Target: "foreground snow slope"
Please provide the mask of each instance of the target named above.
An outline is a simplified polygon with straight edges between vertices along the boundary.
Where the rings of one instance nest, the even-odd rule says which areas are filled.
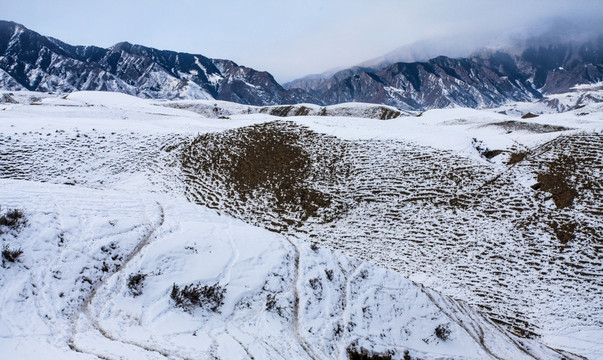
[[[438,358],[474,359],[497,358],[562,358],[561,354],[534,342],[510,336],[465,305],[417,285],[392,272],[321,249],[290,241],[281,236],[214,213],[184,200],[149,194],[137,194],[22,181],[0,180],[0,198],[4,207],[24,209],[29,223],[24,230],[2,240],[24,250],[21,261],[2,267],[0,352],[3,358],[101,357],[106,358],[253,358],[257,359],[324,358],[346,359],[348,348],[365,349],[402,358],[405,353],[425,359]],[[227,289],[224,303],[217,312],[200,307],[188,312],[174,306],[169,294],[173,284],[198,283],[217,284]],[[128,285],[129,274],[146,274],[141,295],[134,297]],[[435,329],[441,325],[451,330],[447,341],[436,336]]]
[[[254,334],[263,328],[262,342],[238,333],[234,336],[243,343],[256,358],[314,353],[319,358],[339,357],[352,342],[371,351],[396,350],[399,357],[406,348],[419,357],[481,357],[479,341],[446,342],[423,336],[440,325],[417,316],[420,329],[405,333],[412,319],[400,319],[383,328],[373,319],[402,311],[393,303],[375,299],[390,296],[411,303],[405,289],[390,294],[388,288],[415,288],[397,275],[346,257],[305,248],[304,241],[316,243],[388,268],[472,305],[471,309],[439,299],[431,290],[412,290],[426,296],[453,320],[460,311],[475,314],[476,304],[493,319],[527,321],[527,329],[536,332],[546,344],[597,359],[603,353],[600,273],[601,267],[597,231],[561,246],[546,221],[531,218],[532,214],[554,215],[551,220],[571,220],[589,228],[601,229],[597,191],[585,191],[574,206],[559,211],[545,193],[532,190],[539,167],[560,149],[571,155],[577,146],[591,159],[601,159],[599,143],[602,130],[602,105],[593,102],[578,110],[526,119],[487,111],[456,109],[429,111],[419,117],[407,116],[387,121],[333,116],[288,117],[288,123],[271,123],[279,117],[262,114],[239,114],[233,110],[229,119],[216,119],[120,94],[83,92],[63,97],[15,91],[12,102],[0,103],[0,178],[76,185],[44,189],[56,199],[84,199],[103,195],[119,209],[81,210],[83,229],[71,231],[86,239],[101,239],[97,245],[79,244],[65,253],[78,267],[79,278],[67,278],[77,286],[47,297],[55,313],[67,314],[68,321],[48,314],[60,341],[48,340],[49,329],[37,332],[49,347],[63,352],[65,344],[89,352],[110,351],[103,356],[138,354],[146,346],[145,357],[167,351],[182,357],[190,351],[217,351],[210,337],[230,331],[231,319],[246,319],[236,326]],[[185,285],[195,280],[225,284],[225,251],[217,258],[197,258],[215,266],[217,273],[187,279],[186,271],[210,271],[204,265],[180,265],[180,276],[153,274],[157,261],[175,262],[156,254],[144,255],[164,235],[158,202],[165,210],[164,224],[189,218],[171,241],[181,247],[170,256],[174,259],[199,236],[206,240],[204,223],[236,222],[180,200],[167,200],[157,193],[195,201],[248,222],[270,228],[280,216],[260,197],[261,211],[253,211],[253,203],[234,204],[217,176],[206,178],[182,170],[182,152],[198,134],[214,133],[228,140],[231,130],[264,123],[266,128],[312,129],[306,149],[309,154],[325,154],[331,143],[349,149],[343,161],[355,171],[334,188],[338,197],[355,205],[330,225],[313,222],[286,231],[287,238],[246,226],[244,232],[262,232],[252,239],[262,245],[264,237],[276,240],[246,251],[257,256],[267,247],[274,250],[270,270],[256,264],[264,275],[245,280],[243,274],[236,274],[241,282],[263,279],[267,284],[249,302],[254,311],[239,314],[230,287],[221,315],[197,311],[191,319],[205,319],[226,328],[194,340],[206,342],[191,350],[175,340],[170,345],[148,335],[166,329],[163,339],[172,339],[172,327],[148,319],[163,319],[162,310],[173,315],[179,327],[186,312],[169,310],[171,284]],[[28,204],[29,195],[18,189],[32,189],[21,182],[10,185],[0,198],[0,206],[22,206],[48,224],[44,214],[72,219],[53,227],[58,241],[80,212],[76,207],[65,215],[53,205],[45,213]],[[124,279],[138,271],[148,274],[144,294],[134,299],[127,294]],[[21,332],[14,330],[29,321],[11,320],[10,333],[2,338],[24,351],[15,341],[32,344],[30,327]],[[434,206],[431,199],[448,204],[450,195],[481,199],[475,208]],[[506,165],[511,152],[534,148],[545,154],[512,166]],[[18,285],[2,286],[2,296],[14,296],[14,291],[38,276],[4,269],[22,280]],[[495,329],[483,331],[497,339],[485,346],[518,349]],[[111,247],[111,234],[116,228],[126,236],[117,251]],[[525,230],[517,223],[536,222],[539,232],[524,239]],[[350,286],[373,293],[370,301],[358,294],[346,298]],[[150,243],[124,266],[123,263],[145,238]],[[486,160],[477,148],[506,151]],[[33,224],[20,235],[24,244],[33,238]],[[600,168],[585,168],[589,179],[601,178]],[[95,291],[89,306],[82,307],[100,279],[108,282]],[[23,303],[22,313],[35,314],[31,298]],[[296,297],[291,285],[298,283],[298,316],[292,316]],[[480,339],[479,331],[466,326],[467,337]],[[186,249],[183,264],[199,255]],[[357,304],[378,301],[378,311]],[[316,305],[304,315],[304,298]],[[262,321],[252,312],[268,308]],[[359,326],[368,312],[374,323]],[[116,213],[98,219],[86,213]],[[269,270],[283,277],[278,279],[263,277]],[[115,277],[109,276],[120,263],[125,267]],[[125,338],[126,344],[117,345],[108,339]],[[14,310],[14,297],[2,303]],[[53,259],[59,251],[49,248],[46,254]],[[28,347],[33,358],[41,345]],[[564,126],[570,130],[549,131],[553,126]],[[32,243],[28,246],[45,249],[46,244]],[[493,180],[497,187],[480,189]],[[478,315],[478,325],[490,329]],[[422,313],[413,307],[404,314]],[[443,182],[437,176],[455,175]],[[23,244],[25,265],[29,250]],[[2,314],[2,322],[10,318],[10,312]],[[238,106],[220,102],[221,108]],[[454,350],[459,343],[467,352]],[[50,271],[40,273],[50,280]],[[369,276],[374,271],[388,275]],[[208,198],[200,202],[200,192]]]

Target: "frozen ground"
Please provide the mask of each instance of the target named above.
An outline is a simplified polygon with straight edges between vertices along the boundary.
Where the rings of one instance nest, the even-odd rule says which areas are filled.
[[[229,119],[216,119],[119,94],[75,93],[63,98],[33,93],[12,93],[13,102],[0,103],[0,176],[2,180],[0,206],[23,208],[31,222],[18,234],[4,234],[1,241],[24,248],[23,261],[2,268],[1,349],[12,357],[66,356],[207,358],[345,358],[350,347],[403,358],[405,349],[418,358],[528,358],[526,351],[539,358],[561,357],[536,341],[595,359],[603,352],[601,266],[601,156],[602,106],[596,102],[574,111],[526,119],[484,110],[453,109],[428,111],[419,117],[409,114],[389,121],[335,116],[288,117],[286,123],[271,115],[230,112]],[[276,208],[269,193],[255,191],[244,201],[230,195],[233,180],[216,169],[201,174],[195,162],[188,165],[183,156],[201,160],[234,139],[258,138],[254,129],[266,130],[303,147],[311,163],[309,192],[329,196],[330,205],[317,211],[301,210],[296,202]],[[570,180],[580,192],[569,207],[557,208],[549,193],[531,189],[540,173],[564,153],[580,160]],[[169,295],[173,284],[185,285],[196,282],[226,286],[226,296],[219,314],[202,308],[189,313],[174,307]],[[126,284],[130,274],[145,274],[143,294],[133,298]],[[551,223],[577,224],[571,241],[561,242]],[[197,135],[210,133],[218,145],[198,149]],[[449,325],[452,335],[446,342],[434,335],[438,325]],[[508,166],[511,153],[528,151],[525,160]],[[406,280],[404,276],[465,302],[458,302]],[[270,229],[281,231],[281,235],[247,225],[224,214]],[[532,341],[503,332],[503,328],[538,338]],[[487,160],[484,150],[505,150]],[[478,309],[502,325],[494,325],[477,313]],[[558,125],[572,130],[546,132]]]

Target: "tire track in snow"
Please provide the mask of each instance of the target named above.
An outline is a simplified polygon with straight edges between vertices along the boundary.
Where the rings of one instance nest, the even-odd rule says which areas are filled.
[[[505,360],[494,353],[487,345],[484,339],[486,333],[480,323],[481,319],[476,319],[472,311],[467,311],[467,305],[462,303],[454,302],[450,299],[443,297],[442,298],[447,304],[441,304],[435,296],[433,291],[427,288],[422,288],[423,292],[440,311],[453,322],[457,324],[490,356],[495,359]],[[529,349],[513,338],[505,331],[499,331],[509,342],[527,356],[534,359],[541,359],[538,355],[533,354]],[[563,359],[587,359],[581,356],[563,351],[556,350],[549,347],[553,351],[561,355]],[[464,321],[460,321],[459,317],[445,309],[450,309],[455,310],[461,313],[465,319],[471,320],[470,322]],[[497,325],[490,322],[491,321],[484,317],[481,320],[488,322],[496,329],[500,329]]]
[[[256,334],[244,330],[233,321],[234,311],[225,322],[224,333],[231,337],[234,341],[238,343],[248,356],[252,360],[256,358],[252,353],[250,348],[235,336],[229,329],[230,326],[250,337],[255,341],[264,345],[264,350],[270,354],[270,358],[274,358],[275,355],[282,359],[290,358],[279,351],[275,346]],[[240,253],[234,242],[232,236],[228,235],[227,237],[232,248],[233,254],[229,260],[226,267],[217,278],[229,278],[232,270],[240,255]],[[297,248],[290,239],[286,239],[292,246],[296,253],[295,260],[295,270],[293,281],[295,294],[294,295],[296,303],[298,303],[297,285],[299,261],[299,252]],[[309,346],[302,340],[299,334],[299,326],[294,325],[295,330],[294,334],[297,342],[307,354],[311,358],[315,360],[317,358],[310,354]],[[297,312],[294,308],[293,321],[297,321]],[[245,292],[240,295],[240,300],[244,298],[246,294],[252,294]],[[214,337],[212,335],[212,341],[215,341]]]
[[[102,327],[96,318],[90,313],[90,306],[99,289],[103,287],[111,277],[127,267],[128,263],[148,244],[155,233],[163,224],[165,219],[165,213],[162,205],[156,201],[160,211],[160,218],[158,224],[152,227],[145,236],[128,255],[120,266],[94,286],[75,317],[72,327],[72,337],[68,342],[68,346],[73,350],[77,352],[90,354],[102,358],[104,357],[79,348],[75,343],[75,336],[77,333],[77,323],[82,315],[88,318],[93,328],[99,332],[102,336],[110,341],[117,342],[128,345],[134,346],[142,350],[160,355],[168,359],[171,356],[167,352],[151,348],[147,346],[133,342],[120,340],[114,337],[105,330]]]
[[[235,326],[235,329],[248,336],[252,338],[259,343],[264,345],[263,350],[268,354],[270,359],[277,359],[273,354],[277,354],[279,359],[289,359],[290,357],[285,355],[272,344],[268,342],[263,338],[243,329],[243,327],[239,327]],[[228,329],[226,329],[229,335],[234,337]],[[235,341],[239,342],[239,340],[235,338]],[[251,358],[254,359],[254,357]]]
[[[231,333],[228,328],[228,323],[225,327],[225,333],[233,339],[234,341],[238,343],[240,347],[244,350],[247,355],[251,360],[255,360],[255,358],[248,347],[240,340]]]
[[[315,355],[310,347],[303,338],[301,334],[299,322],[299,292],[298,288],[300,279],[299,273],[301,264],[300,263],[301,255],[299,250],[297,246],[294,241],[285,236],[287,240],[292,246],[295,252],[294,265],[294,283],[293,281],[294,296],[293,315],[292,324],[294,332],[294,335],[302,348],[311,359],[316,360],[321,358]]]
[[[344,291],[343,292],[343,300],[342,311],[338,321],[342,325],[343,332],[337,345],[338,349],[338,355],[340,359],[346,359],[347,351],[347,347],[340,341],[344,339],[344,335],[348,332],[347,328],[345,324],[350,321],[350,311],[348,305],[351,301],[351,284],[353,280],[357,278],[358,275],[365,266],[362,262],[348,272],[344,270],[343,266],[339,265],[342,270],[342,273],[346,275]]]

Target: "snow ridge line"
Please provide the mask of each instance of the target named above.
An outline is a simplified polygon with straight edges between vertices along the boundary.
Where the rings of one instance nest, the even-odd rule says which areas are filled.
[[[163,224],[165,219],[165,213],[162,205],[156,201],[160,211],[160,218],[158,224],[152,227],[142,240],[136,246],[132,252],[130,252],[121,265],[115,270],[95,285],[90,293],[83,303],[74,319],[72,326],[72,336],[67,345],[73,350],[80,353],[87,353],[102,359],[107,358],[81,349],[75,344],[76,324],[81,315],[85,315],[90,321],[95,330],[108,340],[134,346],[146,351],[156,353],[169,359],[170,354],[159,350],[153,349],[143,345],[117,339],[108,333],[102,328],[97,319],[92,316],[89,307],[100,288],[105,285],[108,279],[126,267],[129,262],[148,244],[155,233]]]

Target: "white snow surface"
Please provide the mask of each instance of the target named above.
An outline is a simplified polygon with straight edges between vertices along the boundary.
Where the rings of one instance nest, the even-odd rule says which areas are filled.
[[[1,243],[24,249],[19,261],[0,268],[0,359],[112,358],[145,359],[161,358],[284,359],[348,359],[347,348],[364,349],[376,354],[392,353],[394,359],[402,359],[406,349],[414,359],[472,359],[575,358],[572,354],[551,349],[560,348],[594,359],[603,358],[603,330],[599,327],[567,328],[565,333],[547,334],[540,341],[517,338],[483,317],[476,309],[411,281],[390,270],[252,226],[187,201],[174,169],[157,158],[128,158],[176,137],[189,138],[199,133],[225,130],[273,120],[273,116],[258,113],[246,114],[247,106],[220,102],[220,108],[231,109],[228,119],[210,118],[191,111],[148,100],[118,93],[76,92],[67,96],[25,92],[12,92],[19,104],[0,103],[0,134],[33,145],[50,141],[54,137],[121,136],[97,154],[84,148],[60,149],[56,152],[76,151],[90,157],[85,163],[63,164],[51,154],[40,154],[31,174],[12,181],[11,169],[0,169],[0,209],[23,208],[29,224],[20,231],[1,234]],[[487,110],[456,109],[430,110],[418,117],[407,116],[385,121],[344,116],[305,116],[286,118],[323,133],[346,139],[396,139],[479,158],[471,143],[477,137],[493,150],[519,144],[528,148],[555,138],[556,133],[507,132],[491,123],[510,121],[566,126],[576,131],[603,132],[603,105],[591,102],[579,110],[524,119]],[[225,300],[218,313],[201,307],[188,312],[176,307],[170,295],[173,283],[182,286],[193,283],[225,286]],[[129,275],[146,274],[142,295],[134,297],[127,285]],[[444,342],[433,331],[440,324],[450,328],[450,338]],[[5,142],[0,148],[2,154],[10,152]]]
[[[3,241],[23,248],[22,261],[5,266],[2,271],[0,355],[4,358],[54,358],[58,357],[149,358],[333,358],[346,359],[348,344],[383,353],[394,350],[400,358],[405,350],[422,358],[529,358],[527,351],[540,356],[561,358],[559,354],[535,342],[517,339],[505,333],[464,305],[415,284],[392,272],[321,249],[314,249],[262,229],[253,227],[177,198],[133,191],[122,192],[26,181],[1,180],[0,195],[4,207],[24,209],[29,225],[13,238],[6,236]],[[197,283],[210,284],[218,283],[227,289],[224,304],[218,312],[200,308],[189,312],[176,308],[169,295],[173,284]],[[134,297],[127,286],[128,275],[146,273],[142,295]],[[450,339],[443,341],[435,336],[434,329],[442,323],[451,329]],[[268,295],[275,297],[275,310],[267,310]],[[475,335],[484,332],[482,341]]]

